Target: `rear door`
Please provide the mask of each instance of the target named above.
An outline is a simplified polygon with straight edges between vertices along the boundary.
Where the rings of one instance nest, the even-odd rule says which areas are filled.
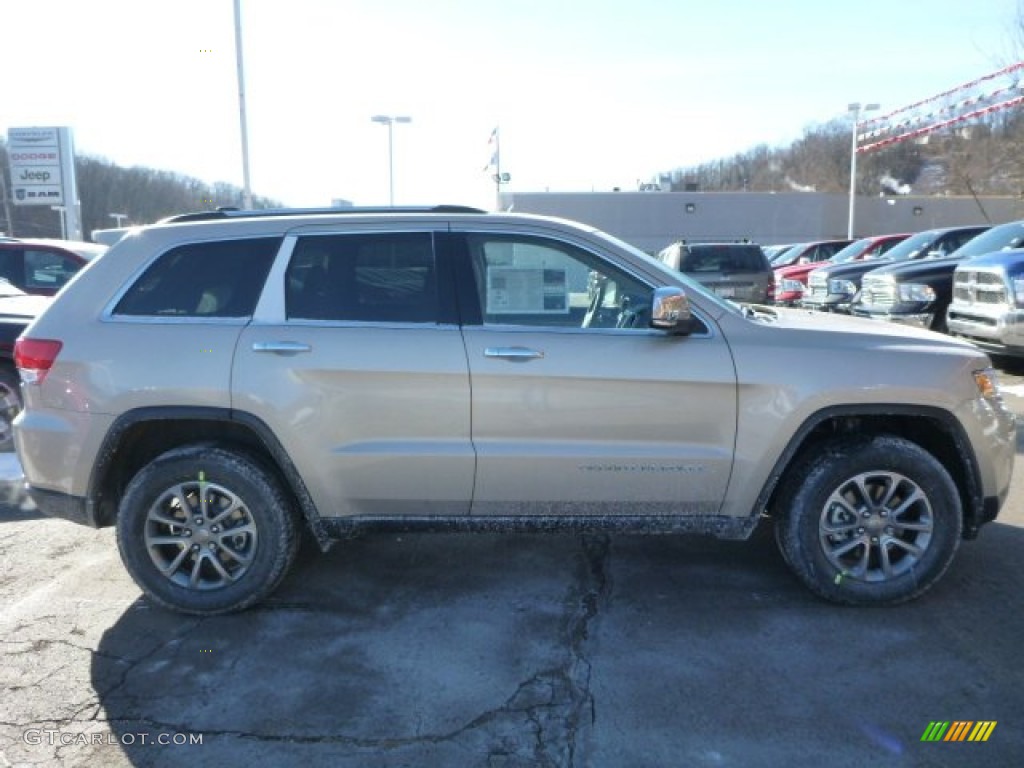
[[[558,236],[523,231],[522,235],[474,232],[453,235],[462,273],[460,303],[465,311],[463,328],[473,391],[472,432],[478,465],[472,513],[486,515],[626,515],[635,514],[705,515],[718,513],[731,470],[736,424],[736,391],[733,364],[725,341],[711,324],[689,338],[673,336],[648,328],[652,284],[588,244]]]
[[[303,477],[322,515],[385,515],[467,514],[473,483],[474,460],[470,437],[470,392],[465,350],[456,320],[450,269],[436,254],[433,229],[412,225],[400,231],[299,231],[289,238],[271,273],[253,323],[244,330],[237,349],[232,389],[234,408],[258,416],[277,435]]]

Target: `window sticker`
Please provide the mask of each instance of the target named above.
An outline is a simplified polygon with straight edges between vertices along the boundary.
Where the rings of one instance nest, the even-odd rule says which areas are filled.
[[[492,314],[569,314],[569,301],[566,269],[562,268],[530,267],[489,267],[487,271],[487,313]]]

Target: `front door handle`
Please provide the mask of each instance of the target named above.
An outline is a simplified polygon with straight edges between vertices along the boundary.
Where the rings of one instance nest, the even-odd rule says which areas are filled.
[[[484,356],[490,358],[496,358],[517,361],[527,361],[535,359],[541,359],[545,357],[544,352],[524,347],[513,346],[515,347],[487,347],[484,351]]]
[[[277,341],[273,342],[253,342],[252,347],[254,352],[272,353],[282,355],[292,355],[304,352],[309,352],[313,349],[310,344],[288,341]]]

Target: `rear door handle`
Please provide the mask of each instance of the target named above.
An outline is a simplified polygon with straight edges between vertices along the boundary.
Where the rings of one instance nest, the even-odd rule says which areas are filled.
[[[535,359],[541,359],[545,357],[544,352],[524,347],[487,347],[484,351],[484,356],[490,358],[496,358],[517,361],[527,361]]]
[[[282,355],[292,355],[305,352],[309,352],[313,349],[310,344],[288,341],[277,341],[273,342],[254,342],[252,346],[253,352],[272,353]]]

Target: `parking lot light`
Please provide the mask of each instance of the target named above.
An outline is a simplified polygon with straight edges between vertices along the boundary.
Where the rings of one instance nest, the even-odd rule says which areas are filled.
[[[857,137],[859,120],[861,112],[877,110],[881,105],[874,103],[863,105],[858,101],[848,104],[848,109],[852,114],[852,132],[850,178],[849,205],[848,231],[847,235],[848,239],[853,239],[855,213],[856,181]]]

